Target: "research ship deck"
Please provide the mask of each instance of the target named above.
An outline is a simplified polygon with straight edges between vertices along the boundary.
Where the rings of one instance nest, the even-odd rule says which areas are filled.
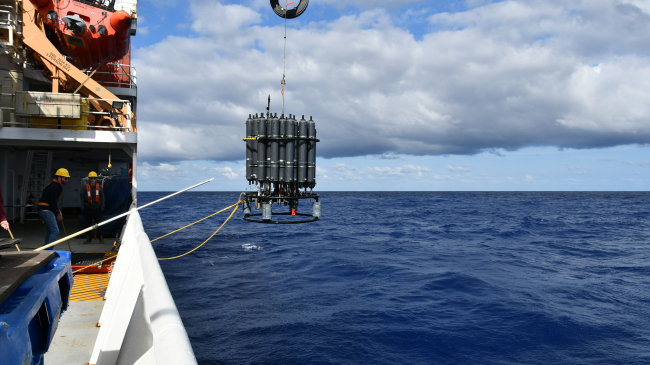
[[[72,286],[55,288],[57,305],[70,301],[62,313],[50,310],[58,322],[46,327],[52,338],[36,351],[30,344],[37,335],[31,334],[19,344],[7,333],[0,338],[14,352],[7,365],[30,363],[41,364],[88,364],[105,365],[143,363],[172,364],[196,364],[192,348],[150,242],[137,212],[137,96],[136,69],[130,65],[130,36],[135,35],[138,0],[84,1],[0,0],[0,184],[8,221],[15,237],[22,239],[20,246],[23,252],[43,247],[45,229],[36,208],[41,193],[60,167],[69,170],[69,179],[58,202],[64,216],[58,240],[80,230],[80,209],[88,173],[95,170],[100,176],[103,192],[112,194],[113,206],[103,212],[103,221],[130,211],[130,215],[104,231],[105,243],[83,244],[85,235],[62,242],[48,250],[56,250],[74,266],[76,253],[99,253],[99,257],[118,254],[100,268],[96,266],[75,274]],[[20,323],[42,320],[31,312],[25,311]],[[45,299],[31,304],[46,308]],[[5,230],[0,230],[0,238],[9,238]],[[17,251],[9,246],[0,253]],[[101,48],[115,40],[115,47]],[[120,244],[113,253],[113,244],[117,239]],[[83,21],[94,15],[90,26]],[[106,267],[112,267],[110,278]],[[90,269],[102,273],[87,273]]]
[[[92,351],[100,329],[98,325],[101,313],[104,307],[104,297],[108,283],[108,273],[89,274],[77,273],[74,276],[74,282],[71,292],[68,309],[63,313],[49,350],[45,355],[45,364],[50,365],[87,364],[92,354]],[[46,230],[42,223],[32,221],[22,225],[12,225],[12,231],[14,237],[23,240],[19,246],[22,251],[32,251],[42,245]],[[100,252],[110,252],[114,242],[114,238],[107,238],[104,244],[99,244],[97,240],[93,240],[91,244],[84,244],[85,236],[79,236],[82,238],[74,238],[63,244],[55,249],[60,250],[67,250],[73,253]],[[70,229],[69,234],[75,233],[78,222],[77,218],[64,218],[63,225]],[[0,251],[0,253],[14,251],[14,247]]]

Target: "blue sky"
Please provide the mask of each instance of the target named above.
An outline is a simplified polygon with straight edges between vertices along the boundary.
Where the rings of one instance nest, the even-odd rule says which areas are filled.
[[[305,14],[288,22],[286,113],[313,115],[319,131],[318,190],[461,190],[472,191],[553,190],[646,190],[650,179],[650,57],[650,5],[636,0],[600,1],[480,1],[312,0]],[[216,179],[202,190],[242,191],[249,186],[244,177],[244,122],[249,113],[262,112],[271,93],[273,111],[280,112],[284,21],[273,13],[267,1],[140,1],[138,5],[138,35],[132,39],[133,62],[138,71],[139,99],[139,189],[173,191],[212,177]]]

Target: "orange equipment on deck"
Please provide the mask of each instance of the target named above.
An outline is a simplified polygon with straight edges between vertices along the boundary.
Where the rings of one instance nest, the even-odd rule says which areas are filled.
[[[103,5],[109,1],[92,1],[64,0],[55,1],[51,0],[29,0],[37,9],[44,23],[51,32],[48,37],[52,43],[58,46],[68,56],[72,59],[78,68],[82,69],[93,68],[108,62],[120,60],[130,51],[130,31],[132,20],[131,15],[122,10],[115,11],[112,5]]]

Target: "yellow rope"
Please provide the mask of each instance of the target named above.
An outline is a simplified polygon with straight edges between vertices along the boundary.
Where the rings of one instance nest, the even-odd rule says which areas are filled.
[[[13,241],[14,237],[10,229],[9,228],[7,229]],[[20,249],[17,243],[15,245],[18,252],[20,252]]]
[[[159,258],[158,260],[160,261],[165,260],[169,260],[179,258],[189,254],[195,251],[209,241],[212,237],[217,234],[222,227],[228,222],[237,210],[242,201],[241,200],[237,202],[239,203],[234,204],[235,206],[230,215],[218,229],[205,241],[200,245],[190,251],[178,256],[167,258]]]
[[[237,209],[239,204],[240,204],[244,201],[240,200],[238,202],[215,213],[193,223],[174,231],[150,241],[153,242],[177,232],[193,225],[218,214],[230,208],[235,207],[235,208],[230,215],[226,220],[207,240],[197,247],[190,251],[184,254],[175,257],[158,259],[159,260],[169,260],[181,257],[186,255],[196,250],[202,246],[210,240],[230,219]],[[84,267],[80,269],[73,272],[73,274],[83,270],[89,267],[91,267],[115,257],[116,256],[113,256]]]
[[[150,241],[151,242],[153,242],[170,235],[184,229],[189,227],[204,220],[214,216],[239,204],[241,203],[239,202],[236,203],[217,212],[204,218],[193,223],[176,230],[167,234]]]

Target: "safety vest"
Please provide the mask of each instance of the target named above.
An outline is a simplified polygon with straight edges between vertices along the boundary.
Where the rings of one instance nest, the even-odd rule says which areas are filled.
[[[100,185],[97,181],[95,188],[95,203],[101,202],[100,201]],[[91,193],[91,188],[90,184],[86,184],[87,199],[88,203],[93,204],[93,201]]]

